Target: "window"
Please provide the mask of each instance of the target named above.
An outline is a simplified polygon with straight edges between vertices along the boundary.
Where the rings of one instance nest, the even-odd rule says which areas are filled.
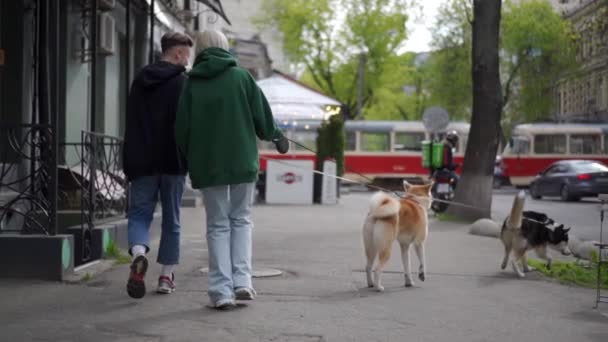
[[[306,147],[312,150],[316,150],[316,142],[317,132],[311,131],[304,132],[294,132],[293,136],[293,140]],[[303,147],[292,143],[292,149],[299,151],[305,151],[307,150]]]
[[[388,133],[377,133],[361,132],[361,151],[369,151],[373,152],[378,151],[389,151],[390,142]]]
[[[608,167],[600,163],[596,162],[592,162],[584,161],[585,162],[581,162],[573,163],[572,166],[575,171],[582,173],[606,172],[608,172]]]
[[[399,132],[395,134],[395,142],[394,149],[397,151],[421,151],[422,147],[421,143],[425,138],[425,134],[421,132]]]
[[[468,135],[460,135],[459,137],[460,143],[462,147],[462,151],[460,150],[460,146],[457,146],[456,148],[456,152],[459,153],[465,153],[466,151],[467,146],[468,142]]]
[[[355,151],[356,149],[356,132],[354,131],[348,131],[346,132],[345,133],[345,151]]]
[[[535,142],[534,151],[537,154],[566,154],[566,136],[561,134],[556,134],[552,135],[548,134],[544,134],[542,135],[536,135],[534,142]]]
[[[513,136],[511,144],[511,148],[512,154],[529,154],[530,152],[530,141],[527,137],[521,136]]]
[[[601,149],[600,135],[583,135],[580,134],[576,135],[570,135],[570,154],[599,154]]]
[[[555,165],[549,168],[545,173],[547,175],[555,174],[564,173],[568,172],[569,170],[568,166],[559,164],[557,165]]]

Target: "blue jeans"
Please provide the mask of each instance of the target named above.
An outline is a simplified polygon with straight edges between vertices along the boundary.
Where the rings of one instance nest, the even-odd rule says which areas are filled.
[[[207,239],[209,258],[209,281],[208,294],[212,302],[217,302],[218,300],[234,298],[234,289],[241,287],[252,288],[251,274],[252,270],[251,262],[252,256],[252,233],[253,223],[251,219],[251,212],[255,183],[244,183],[235,185],[217,186],[202,189],[204,205],[206,209],[207,231],[206,235]]]
[[[158,198],[159,192],[162,206],[162,229],[157,262],[163,265],[175,265],[179,263],[180,247],[180,206],[184,189],[185,175],[157,175],[137,178],[131,182],[128,213],[128,234],[129,248],[135,245],[144,245],[149,251],[149,231]]]

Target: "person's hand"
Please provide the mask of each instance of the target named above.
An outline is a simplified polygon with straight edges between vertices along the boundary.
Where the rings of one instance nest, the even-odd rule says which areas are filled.
[[[280,137],[272,140],[272,141],[275,145],[276,149],[279,153],[284,154],[288,152],[289,150],[289,141],[283,136]]]

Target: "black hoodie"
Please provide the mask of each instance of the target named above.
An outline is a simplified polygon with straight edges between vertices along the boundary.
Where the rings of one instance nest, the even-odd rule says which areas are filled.
[[[176,146],[174,128],[177,106],[184,82],[186,78],[184,67],[163,61],[159,61],[143,68],[138,74],[132,84],[128,99],[123,154],[123,169],[128,179],[133,180],[139,177],[163,174],[174,175],[184,175],[187,171],[186,162]]]

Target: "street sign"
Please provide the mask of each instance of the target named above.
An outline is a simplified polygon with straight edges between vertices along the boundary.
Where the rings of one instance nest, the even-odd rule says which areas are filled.
[[[449,123],[449,115],[447,111],[441,107],[435,106],[426,109],[423,114],[423,123],[425,127],[429,132],[434,133],[446,130]]]

